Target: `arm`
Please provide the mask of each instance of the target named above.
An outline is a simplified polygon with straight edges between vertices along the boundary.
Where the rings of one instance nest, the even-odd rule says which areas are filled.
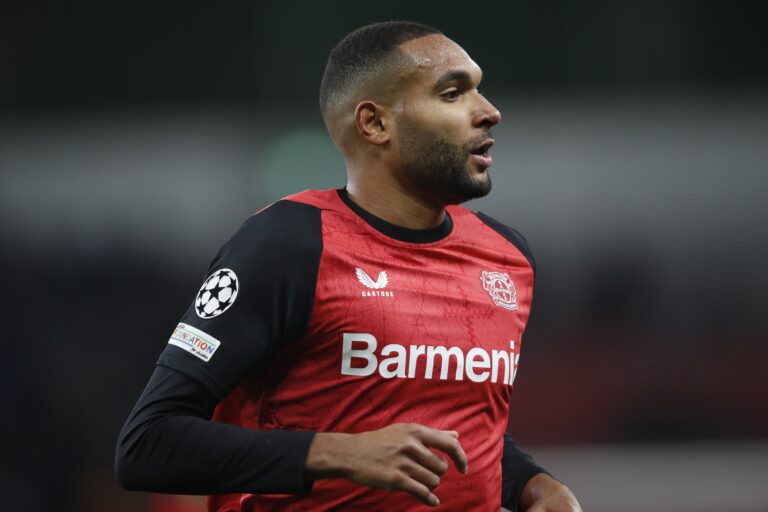
[[[434,447],[448,453],[460,471],[466,472],[467,462],[455,432],[443,432],[416,425],[393,425],[379,430],[354,435],[280,431],[263,432],[209,421],[217,400],[211,391],[185,374],[158,365],[119,436],[116,458],[116,471],[119,483],[126,489],[159,492],[193,494],[213,494],[251,492],[288,493],[305,493],[311,489],[313,481],[322,478],[343,477],[364,485],[409,492],[431,506],[440,502],[432,492],[440,483],[440,476],[446,472],[449,464],[427,447]]]
[[[582,512],[579,504],[572,492],[564,485],[556,480],[533,461],[532,457],[523,451],[510,435],[504,434],[504,451],[502,461],[502,506],[514,512]]]
[[[576,498],[569,488],[546,473],[539,473],[530,479],[524,488],[521,497],[521,507],[528,512],[583,512]]]
[[[508,434],[504,434],[504,447],[502,459],[502,506],[514,512],[517,512],[525,509],[521,507],[521,498],[525,485],[536,475],[542,473],[547,474],[545,470],[536,464],[531,456],[522,450],[512,437]]]
[[[209,421],[218,400],[211,391],[191,377],[167,367],[157,366],[138,402],[129,417],[119,436],[116,456],[116,472],[119,483],[128,490],[191,494],[213,494],[243,492],[304,493],[310,489],[312,482],[305,478],[304,464],[314,433],[279,431],[262,432]]]
[[[376,431],[352,435],[278,431],[263,432],[209,421],[216,404],[249,374],[257,370],[276,349],[302,336],[310,317],[322,246],[319,211],[306,205],[280,201],[250,219],[221,250],[208,269],[211,276],[226,268],[237,276],[237,297],[223,313],[199,315],[199,303],[193,301],[159,360],[157,368],[119,436],[116,457],[116,471],[121,485],[132,490],[197,494],[242,493],[307,493],[314,479],[342,477],[367,486],[409,492],[425,503],[435,505],[437,498],[432,494],[448,464],[428,448],[436,448],[448,454],[460,470],[466,472],[466,458],[454,432],[439,431],[418,425],[392,425]],[[200,350],[201,344],[186,343],[191,339],[205,341],[207,350]]]
[[[209,421],[215,406],[248,375],[256,371],[275,351],[299,338],[305,331],[312,309],[317,271],[322,250],[319,211],[307,205],[282,201],[249,218],[218,253],[208,270],[210,289],[201,289],[182,317],[180,323],[160,357],[155,371],[119,436],[116,457],[116,471],[121,484],[133,490],[203,494],[230,492],[305,492],[311,486],[304,478],[304,464],[313,432],[262,432]],[[202,299],[215,295],[226,303],[226,308],[204,310]],[[227,298],[218,286],[221,276],[227,277]]]
[[[509,435],[505,434],[502,462],[502,506],[514,512],[524,511],[535,512],[580,512],[581,508],[573,495],[567,487],[553,479],[544,469],[536,465],[532,458],[522,450]],[[516,230],[497,221],[481,212],[475,214],[485,223],[515,246],[526,257],[535,273],[536,264],[527,240]]]

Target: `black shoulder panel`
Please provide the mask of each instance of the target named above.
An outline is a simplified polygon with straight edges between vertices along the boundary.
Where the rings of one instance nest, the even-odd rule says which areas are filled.
[[[321,211],[314,206],[283,199],[249,218],[221,248],[210,265],[204,283],[206,288],[199,291],[183,316],[180,323],[158,363],[189,374],[203,382],[220,397],[227,393],[282,346],[301,337],[306,330],[311,316],[322,249]],[[227,283],[234,281],[237,287],[223,295],[226,304],[218,307],[208,305],[213,296],[207,290],[215,294],[220,293],[219,276],[227,276]],[[213,338],[205,346],[209,352],[205,353],[188,342],[197,336]]]
[[[308,325],[312,310],[322,249],[321,211],[315,206],[282,199],[250,217],[224,246],[210,265],[209,274],[216,269],[226,265],[229,258],[241,260],[247,277],[251,278],[258,286],[253,288],[259,292],[251,295],[253,309],[276,314],[271,319],[275,321],[270,342],[280,344],[294,341],[304,333]]]
[[[501,223],[489,216],[481,212],[475,212],[476,216],[492,229],[501,235],[516,247],[526,257],[535,273],[535,260],[529,246],[527,241],[524,236],[514,229],[506,225]]]

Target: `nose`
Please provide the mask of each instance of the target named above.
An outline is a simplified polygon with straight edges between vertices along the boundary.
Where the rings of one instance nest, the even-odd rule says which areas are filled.
[[[484,127],[489,128],[498,124],[501,120],[501,114],[499,110],[484,97],[480,94],[480,104],[478,109],[475,113],[473,121],[473,125],[476,127]]]

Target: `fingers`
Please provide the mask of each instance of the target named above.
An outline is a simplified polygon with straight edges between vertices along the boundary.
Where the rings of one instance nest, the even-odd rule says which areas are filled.
[[[440,502],[433,492],[440,484],[441,476],[445,474],[449,467],[448,461],[432,449],[442,451],[450,457],[459,471],[463,473],[467,473],[467,457],[458,440],[458,433],[454,431],[445,431],[429,428],[422,425],[410,423],[411,424],[394,424],[375,431],[349,435],[347,439],[353,446],[349,453],[368,453],[367,457],[353,457],[344,474],[345,478],[363,485],[394,491],[407,492],[428,506],[438,506]]]
[[[444,474],[448,469],[448,462],[422,444],[415,442],[409,454],[414,460],[434,474],[439,476]]]
[[[451,431],[440,431],[426,427],[422,427],[419,434],[423,443],[427,446],[439,449],[450,456],[458,470],[462,473],[466,473],[468,469],[468,463],[466,455],[461,446],[458,440],[458,433]]]
[[[437,488],[440,485],[441,477],[416,462],[411,461],[402,467],[402,470],[412,478],[427,487],[431,491]]]
[[[436,506],[440,504],[440,502],[436,495],[433,494],[427,486],[404,474],[402,474],[402,480],[397,483],[395,487],[400,490],[408,492],[427,505],[432,506]]]

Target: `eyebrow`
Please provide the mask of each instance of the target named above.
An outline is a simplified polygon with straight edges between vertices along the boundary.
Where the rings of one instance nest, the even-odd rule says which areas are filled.
[[[470,82],[471,78],[470,74],[466,71],[462,70],[451,70],[442,75],[436,82],[434,86],[436,90],[441,88],[447,83],[453,81],[459,81]]]

